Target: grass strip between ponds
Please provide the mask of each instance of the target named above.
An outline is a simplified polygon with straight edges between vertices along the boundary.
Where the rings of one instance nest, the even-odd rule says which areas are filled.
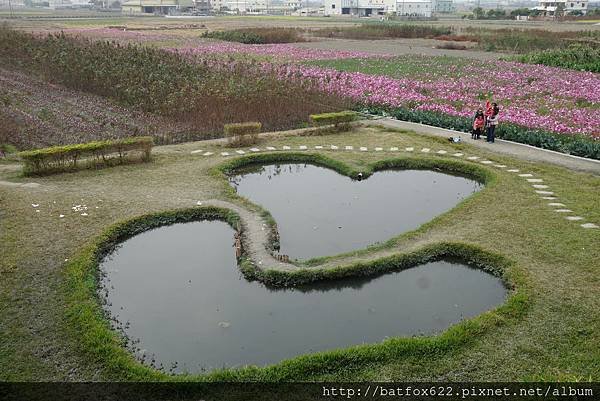
[[[141,364],[126,348],[127,340],[112,328],[102,309],[97,291],[99,261],[124,240],[147,230],[176,223],[203,220],[223,220],[235,228],[239,226],[239,216],[230,210],[213,207],[198,207],[144,215],[113,225],[93,240],[66,264],[64,272],[68,298],[67,317],[73,335],[82,351],[106,367],[106,376],[115,380],[186,381],[271,381],[304,380],[329,373],[358,369],[368,363],[379,363],[409,356],[432,358],[454,350],[476,340],[478,336],[498,325],[514,323],[525,314],[531,302],[525,272],[504,256],[489,252],[480,247],[465,243],[442,242],[427,245],[409,253],[401,253],[377,260],[324,269],[299,269],[293,272],[257,269],[245,256],[240,260],[240,268],[247,279],[261,281],[268,285],[283,286],[295,286],[321,280],[331,280],[354,276],[374,276],[393,271],[403,270],[426,262],[450,257],[459,258],[470,265],[482,269],[502,278],[511,291],[506,303],[474,318],[463,321],[434,336],[391,338],[376,344],[360,345],[347,348],[299,356],[268,367],[249,367],[214,371],[205,375],[183,375],[171,376]],[[231,161],[220,167],[221,172],[228,168],[238,167],[250,161],[263,162],[295,157],[316,163],[320,161],[351,177],[354,170],[342,163],[316,155],[304,154],[266,154]],[[371,165],[371,172],[379,168],[395,166],[426,167],[426,161],[418,159],[400,159],[385,161]],[[438,166],[448,163],[448,167],[462,168],[464,172],[470,170],[484,180],[491,179],[486,170],[460,163],[437,160],[428,164]]]

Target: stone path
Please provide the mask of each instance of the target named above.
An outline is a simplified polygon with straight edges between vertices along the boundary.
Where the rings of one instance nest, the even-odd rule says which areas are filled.
[[[542,178],[515,168],[473,155],[458,152],[451,154],[444,150],[433,150],[429,148],[416,149],[421,153],[456,158],[462,158],[467,161],[480,164],[514,174],[523,179],[531,186],[532,191],[536,194],[549,210],[560,215],[565,219],[565,223],[574,222],[584,229],[598,229],[599,225],[592,222],[586,222],[584,217],[577,215],[563,203],[559,201],[558,196]],[[219,200],[209,200],[202,203],[231,209],[240,215],[244,231],[244,248],[246,252],[258,267],[264,269],[275,269],[288,271],[298,269],[294,265],[279,261],[267,251],[267,247],[269,239],[268,232],[268,227],[262,218],[244,208],[231,203]],[[401,151],[398,147],[375,147],[370,150],[366,147],[355,148],[349,145],[316,145],[313,150],[339,152],[386,152],[390,153],[411,152],[415,151],[415,147],[407,147]],[[307,145],[300,145],[295,147],[284,145],[279,148],[268,146],[263,149],[254,147],[248,151],[255,153],[261,152],[302,151],[310,150]],[[244,150],[237,150],[230,152],[221,152],[220,156],[224,158],[246,154]],[[191,154],[200,154],[206,157],[214,154],[209,152],[203,153],[192,150]]]
[[[600,176],[600,160],[589,159],[538,148],[532,146],[504,140],[498,138],[494,144],[487,143],[485,140],[472,140],[470,134],[452,130],[416,123],[402,121],[390,118],[377,118],[372,120],[364,120],[360,122],[365,125],[378,125],[391,128],[408,130],[446,138],[451,137],[460,137],[463,142],[496,153],[511,156],[530,161],[548,163],[557,165],[568,168],[572,170],[590,173]]]

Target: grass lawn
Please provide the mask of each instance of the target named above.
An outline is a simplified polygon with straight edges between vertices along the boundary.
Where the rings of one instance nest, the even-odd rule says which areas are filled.
[[[600,229],[583,229],[578,221],[567,221],[562,213],[555,212],[548,202],[561,202],[587,221],[600,223],[600,179],[596,176],[578,173],[550,165],[536,164],[496,155],[464,144],[452,145],[445,140],[412,133],[373,128],[360,128],[350,133],[324,136],[268,138],[258,145],[263,149],[268,146],[326,145],[380,147],[414,147],[417,152],[308,151],[321,154],[355,169],[389,158],[425,158],[454,159],[451,150],[479,156],[543,179],[559,200],[542,200],[526,179],[506,170],[463,159],[464,164],[477,164],[495,177],[487,188],[422,228],[401,236],[381,247],[321,260],[323,266],[336,267],[410,252],[420,247],[441,242],[458,242],[475,245],[510,259],[521,275],[520,289],[528,295],[528,305],[519,316],[500,316],[483,331],[470,331],[468,341],[436,352],[409,354],[396,358],[346,364],[336,369],[313,371],[297,378],[290,369],[287,377],[302,380],[494,380],[501,381],[544,379],[579,380],[600,380],[600,236]],[[0,184],[0,333],[0,380],[13,381],[42,380],[107,380],[139,377],[137,371],[122,371],[111,365],[115,360],[99,358],[84,347],[82,337],[95,334],[79,331],[67,315],[73,290],[66,285],[68,261],[112,224],[144,214],[195,207],[198,200],[223,199],[244,207],[245,202],[232,195],[227,182],[213,172],[215,167],[226,161],[218,152],[225,151],[217,144],[189,143],[155,148],[154,162],[30,179],[22,178],[9,162],[0,163],[0,181],[40,183],[40,187],[26,188]],[[277,370],[259,369],[244,373],[244,377],[269,380]],[[189,153],[197,148],[214,152],[210,157]],[[71,209],[78,205],[87,205],[87,217]],[[427,155],[418,151],[423,147],[432,148]],[[436,154],[436,150],[447,150],[447,155]]]

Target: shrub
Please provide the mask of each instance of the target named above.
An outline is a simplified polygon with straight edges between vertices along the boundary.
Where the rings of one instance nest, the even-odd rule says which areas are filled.
[[[132,137],[117,140],[92,142],[88,143],[46,148],[21,152],[17,155],[24,161],[24,174],[29,175],[52,173],[73,170],[88,167],[100,167],[126,163],[139,159],[146,162],[150,160],[151,151],[153,144],[153,137]]]
[[[535,64],[540,64],[549,66],[566,68],[570,69],[600,73],[600,48],[595,48],[587,44],[574,44],[565,49],[553,49],[534,52],[518,57],[517,60],[524,63]]]
[[[225,136],[228,140],[229,145],[237,147],[240,146],[247,146],[256,143],[258,139],[258,135],[261,131],[262,125],[260,122],[248,122],[244,123],[236,123],[224,125],[224,132]]]
[[[327,113],[320,114],[316,114],[310,115],[311,122],[316,126],[333,125],[336,130],[341,131],[345,131],[350,129],[350,123],[357,119],[357,113],[353,111],[343,111],[339,112]]]
[[[225,31],[218,31],[206,32],[202,34],[202,38],[209,38],[233,42],[237,42],[247,44],[264,44],[285,43],[304,42],[305,40],[301,35],[301,31],[293,28],[250,28],[246,29],[241,29]]]
[[[315,36],[326,37],[332,37],[352,39],[374,39],[397,38],[431,38],[442,35],[448,35],[452,33],[451,27],[439,27],[428,25],[407,24],[393,23],[366,23],[359,26],[328,28],[319,29],[312,32]]]

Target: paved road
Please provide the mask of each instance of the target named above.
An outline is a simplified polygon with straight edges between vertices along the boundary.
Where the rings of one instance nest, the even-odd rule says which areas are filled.
[[[520,159],[536,162],[540,162],[552,164],[568,168],[572,170],[589,173],[596,175],[600,175],[600,160],[595,160],[582,158],[542,149],[518,143],[497,139],[494,144],[487,143],[484,139],[476,141],[471,139],[470,134],[460,132],[416,123],[402,121],[389,118],[381,118],[377,119],[361,121],[367,125],[379,125],[392,128],[410,130],[421,133],[447,138],[451,136],[460,136],[465,143],[500,154],[516,157]]]

